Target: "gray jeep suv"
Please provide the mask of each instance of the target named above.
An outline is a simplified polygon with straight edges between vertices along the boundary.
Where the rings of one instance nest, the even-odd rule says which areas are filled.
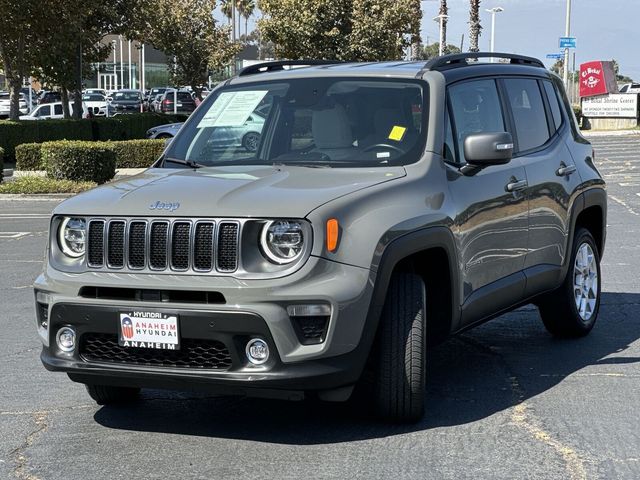
[[[310,397],[343,402],[359,391],[378,415],[397,421],[414,421],[423,416],[426,350],[432,344],[526,303],[537,304],[546,329],[560,338],[587,335],[597,319],[600,299],[600,260],[605,245],[606,187],[596,168],[592,146],[580,134],[560,80],[535,59],[511,54],[480,53],[443,56],[427,62],[345,63],[288,61],[251,66],[213,91],[190,118],[154,166],[138,176],[111,183],[60,203],[52,216],[45,272],[35,281],[37,330],[44,345],[41,357],[46,369],[66,372],[73,381],[84,383],[93,399],[102,404],[134,399],[140,388],[203,389],[217,393],[297,400]],[[240,128],[256,110],[265,115],[256,151],[217,141],[230,128]],[[504,58],[499,64],[477,61],[488,56]]]

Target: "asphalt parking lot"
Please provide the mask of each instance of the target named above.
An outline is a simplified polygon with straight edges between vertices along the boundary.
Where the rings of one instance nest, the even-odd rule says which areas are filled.
[[[246,399],[214,398],[201,394],[145,391],[141,401],[127,407],[97,407],[80,386],[69,381],[65,375],[46,372],[39,361],[40,344],[34,329],[32,282],[41,269],[49,215],[58,201],[0,200],[0,381],[0,478],[37,479],[196,478],[348,478],[633,479],[640,478],[640,220],[640,135],[625,137],[593,137],[597,164],[609,185],[608,241],[602,267],[603,295],[599,321],[589,337],[571,341],[556,340],[546,333],[534,307],[524,307],[443,344],[429,353],[428,414],[418,425],[394,426],[377,423],[342,406]]]

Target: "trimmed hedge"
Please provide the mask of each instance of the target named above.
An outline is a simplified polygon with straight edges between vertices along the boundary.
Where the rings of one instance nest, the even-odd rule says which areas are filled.
[[[1,184],[3,179],[4,159],[4,149],[0,147],[0,182]]]
[[[107,118],[98,118],[75,120],[6,121],[0,119],[0,146],[5,152],[5,158],[11,161],[15,159],[15,147],[25,143],[40,143],[48,141],[65,140],[79,140],[98,141],[140,139],[145,138],[146,131],[154,126],[183,121],[187,118],[183,115],[164,115],[147,113],[128,114]]]
[[[116,158],[116,168],[148,168],[157,160],[164,150],[165,146],[165,140],[159,139],[157,140],[134,140],[110,142],[102,142],[102,144],[114,151]]]
[[[94,146],[108,149],[114,152],[116,160],[116,168],[148,168],[157,160],[162,153],[165,147],[165,141],[161,139],[156,140],[130,140],[124,141],[90,142]],[[60,142],[46,142],[44,143],[35,143],[23,144],[16,147],[16,170],[25,171],[46,170],[42,155],[42,147],[53,144],[60,145]]]
[[[79,141],[64,141],[48,142],[42,146],[42,158],[48,177],[58,180],[65,180],[104,183],[111,179],[115,176],[116,156],[114,151],[102,143]]]
[[[23,171],[31,171],[42,170],[44,169],[41,158],[41,151],[42,143],[27,143],[16,146],[15,150],[16,166],[16,170]]]

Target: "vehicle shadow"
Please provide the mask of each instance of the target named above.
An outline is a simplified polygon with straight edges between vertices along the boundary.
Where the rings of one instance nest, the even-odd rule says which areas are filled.
[[[439,427],[456,426],[482,419],[502,411],[552,388],[568,376],[587,368],[590,374],[621,373],[626,364],[640,362],[640,356],[625,356],[625,350],[640,337],[640,323],[635,310],[640,303],[640,294],[622,293],[603,293],[599,322],[590,335],[578,340],[559,340],[550,336],[543,327],[535,307],[525,307],[450,340],[432,350],[429,355],[427,415],[421,422],[411,425],[393,425],[380,422],[347,404],[336,404],[214,397],[192,393],[145,391],[141,401],[131,405],[103,407],[93,415],[98,423],[109,428],[257,441],[271,443],[306,445],[344,442],[382,437]]]

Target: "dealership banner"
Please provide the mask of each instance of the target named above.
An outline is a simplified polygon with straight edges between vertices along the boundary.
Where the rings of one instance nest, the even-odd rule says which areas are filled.
[[[613,62],[607,61],[591,61],[580,65],[580,97],[586,97],[618,93],[617,83],[613,66]]]
[[[604,117],[633,118],[637,118],[638,114],[638,94],[611,94],[603,96],[587,98],[582,98],[582,112],[583,116],[591,118]]]

